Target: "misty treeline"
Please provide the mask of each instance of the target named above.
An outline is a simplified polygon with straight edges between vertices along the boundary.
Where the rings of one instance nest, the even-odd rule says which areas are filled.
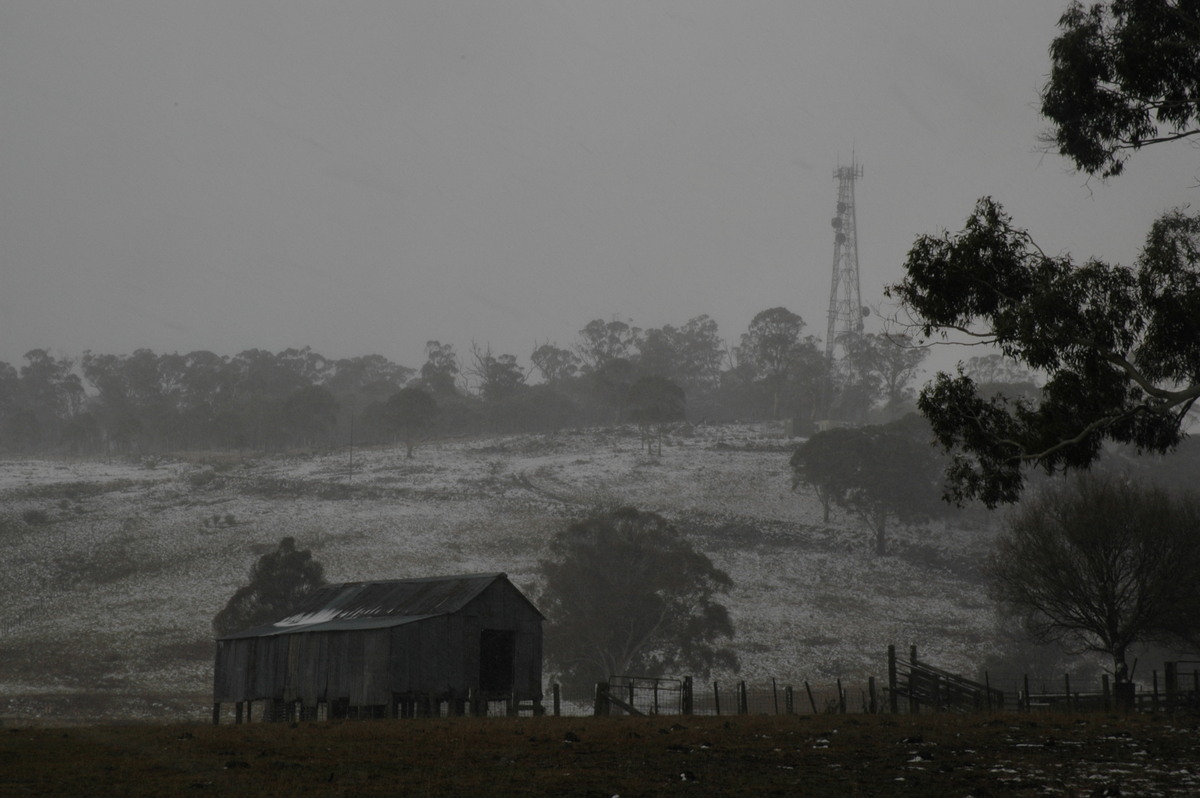
[[[801,317],[780,306],[758,313],[735,345],[727,345],[713,319],[702,314],[679,326],[641,329],[623,321],[590,321],[568,347],[549,342],[535,344],[524,363],[513,354],[494,354],[487,345],[472,344],[469,352],[457,352],[452,345],[429,340],[419,369],[397,364],[378,354],[332,360],[307,347],[278,352],[250,349],[229,357],[203,351],[169,355],[143,348],[124,356],[87,351],[78,359],[57,357],[43,349],[30,350],[19,367],[0,361],[0,450],[13,452],[136,453],[202,449],[270,450],[412,440],[414,424],[423,436],[542,431],[670,416],[636,404],[654,400],[665,380],[682,391],[690,422],[794,418],[801,432],[816,419],[864,420],[871,414],[886,421],[912,406],[911,381],[925,353],[906,340],[865,333],[839,342],[846,355],[830,360]]]

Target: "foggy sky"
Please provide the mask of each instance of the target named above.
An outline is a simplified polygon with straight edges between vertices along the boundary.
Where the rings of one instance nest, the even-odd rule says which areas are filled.
[[[865,169],[856,191],[863,301],[876,306],[917,234],[959,228],[979,195],[994,195],[1048,250],[1129,262],[1156,214],[1196,198],[1195,152],[1185,144],[1147,150],[1110,184],[1087,180],[1038,148],[1037,94],[1048,70],[1047,49],[1065,2],[1019,1],[568,2],[544,0],[394,2],[5,0],[0,15],[0,358],[16,365],[32,347],[67,355],[209,349],[228,356],[247,348],[311,347],[331,358],[376,353],[419,368],[427,339],[453,343],[463,355],[473,340],[526,362],[536,342],[570,345],[588,320],[620,318],[647,329],[709,313],[733,344],[756,311],[782,304],[804,316],[810,334],[824,336],[832,260],[833,168],[855,156]]]

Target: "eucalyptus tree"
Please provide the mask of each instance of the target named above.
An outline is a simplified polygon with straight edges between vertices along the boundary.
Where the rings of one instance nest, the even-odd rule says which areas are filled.
[[[546,649],[547,662],[570,691],[585,695],[595,683],[614,675],[658,676],[683,669],[705,676],[715,667],[737,669],[737,657],[726,645],[735,632],[728,611],[718,599],[732,588],[732,579],[692,544],[678,527],[658,514],[627,508],[600,510],[565,527],[551,539],[548,559],[539,562],[544,585],[538,603],[547,616]]]

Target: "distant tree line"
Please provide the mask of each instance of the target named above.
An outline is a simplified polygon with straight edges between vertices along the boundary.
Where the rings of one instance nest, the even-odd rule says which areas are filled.
[[[0,452],[137,453],[200,449],[272,450],[363,443],[403,442],[410,448],[425,436],[553,430],[568,427],[630,422],[641,425],[646,436],[686,417],[693,421],[794,419],[802,432],[817,419],[864,421],[871,413],[881,420],[897,417],[913,405],[911,382],[925,354],[907,339],[865,333],[841,342],[846,357],[828,361],[818,339],[804,335],[805,321],[783,306],[757,313],[737,345],[727,345],[712,318],[702,314],[681,325],[642,330],[622,320],[588,322],[573,344],[537,343],[524,365],[513,354],[494,354],[490,347],[473,344],[465,355],[438,341],[426,342],[426,361],[416,370],[376,354],[332,360],[307,347],[274,353],[254,348],[228,357],[204,351],[168,355],[143,348],[125,356],[85,351],[80,359],[57,357],[42,348],[25,353],[23,366],[0,362]]]

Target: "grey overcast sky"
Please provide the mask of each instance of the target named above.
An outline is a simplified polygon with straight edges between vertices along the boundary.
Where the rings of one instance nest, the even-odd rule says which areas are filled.
[[[832,261],[833,169],[856,155],[865,172],[856,189],[863,300],[876,305],[917,234],[959,228],[979,195],[994,195],[1048,249],[1129,262],[1155,214],[1197,198],[1195,152],[1184,143],[1139,153],[1120,179],[1088,183],[1056,156],[1039,153],[1037,99],[1064,0],[867,0],[563,2],[559,0],[321,2],[297,0],[2,0],[0,12],[0,359],[19,365],[29,349],[46,347],[57,354],[214,351],[310,346],[330,358],[376,353],[416,368],[429,338],[453,343],[462,355],[473,340],[526,362],[535,342],[571,344],[588,320],[621,318],[646,329],[708,313],[733,344],[757,311],[782,304],[803,315],[811,333],[823,337]]]

